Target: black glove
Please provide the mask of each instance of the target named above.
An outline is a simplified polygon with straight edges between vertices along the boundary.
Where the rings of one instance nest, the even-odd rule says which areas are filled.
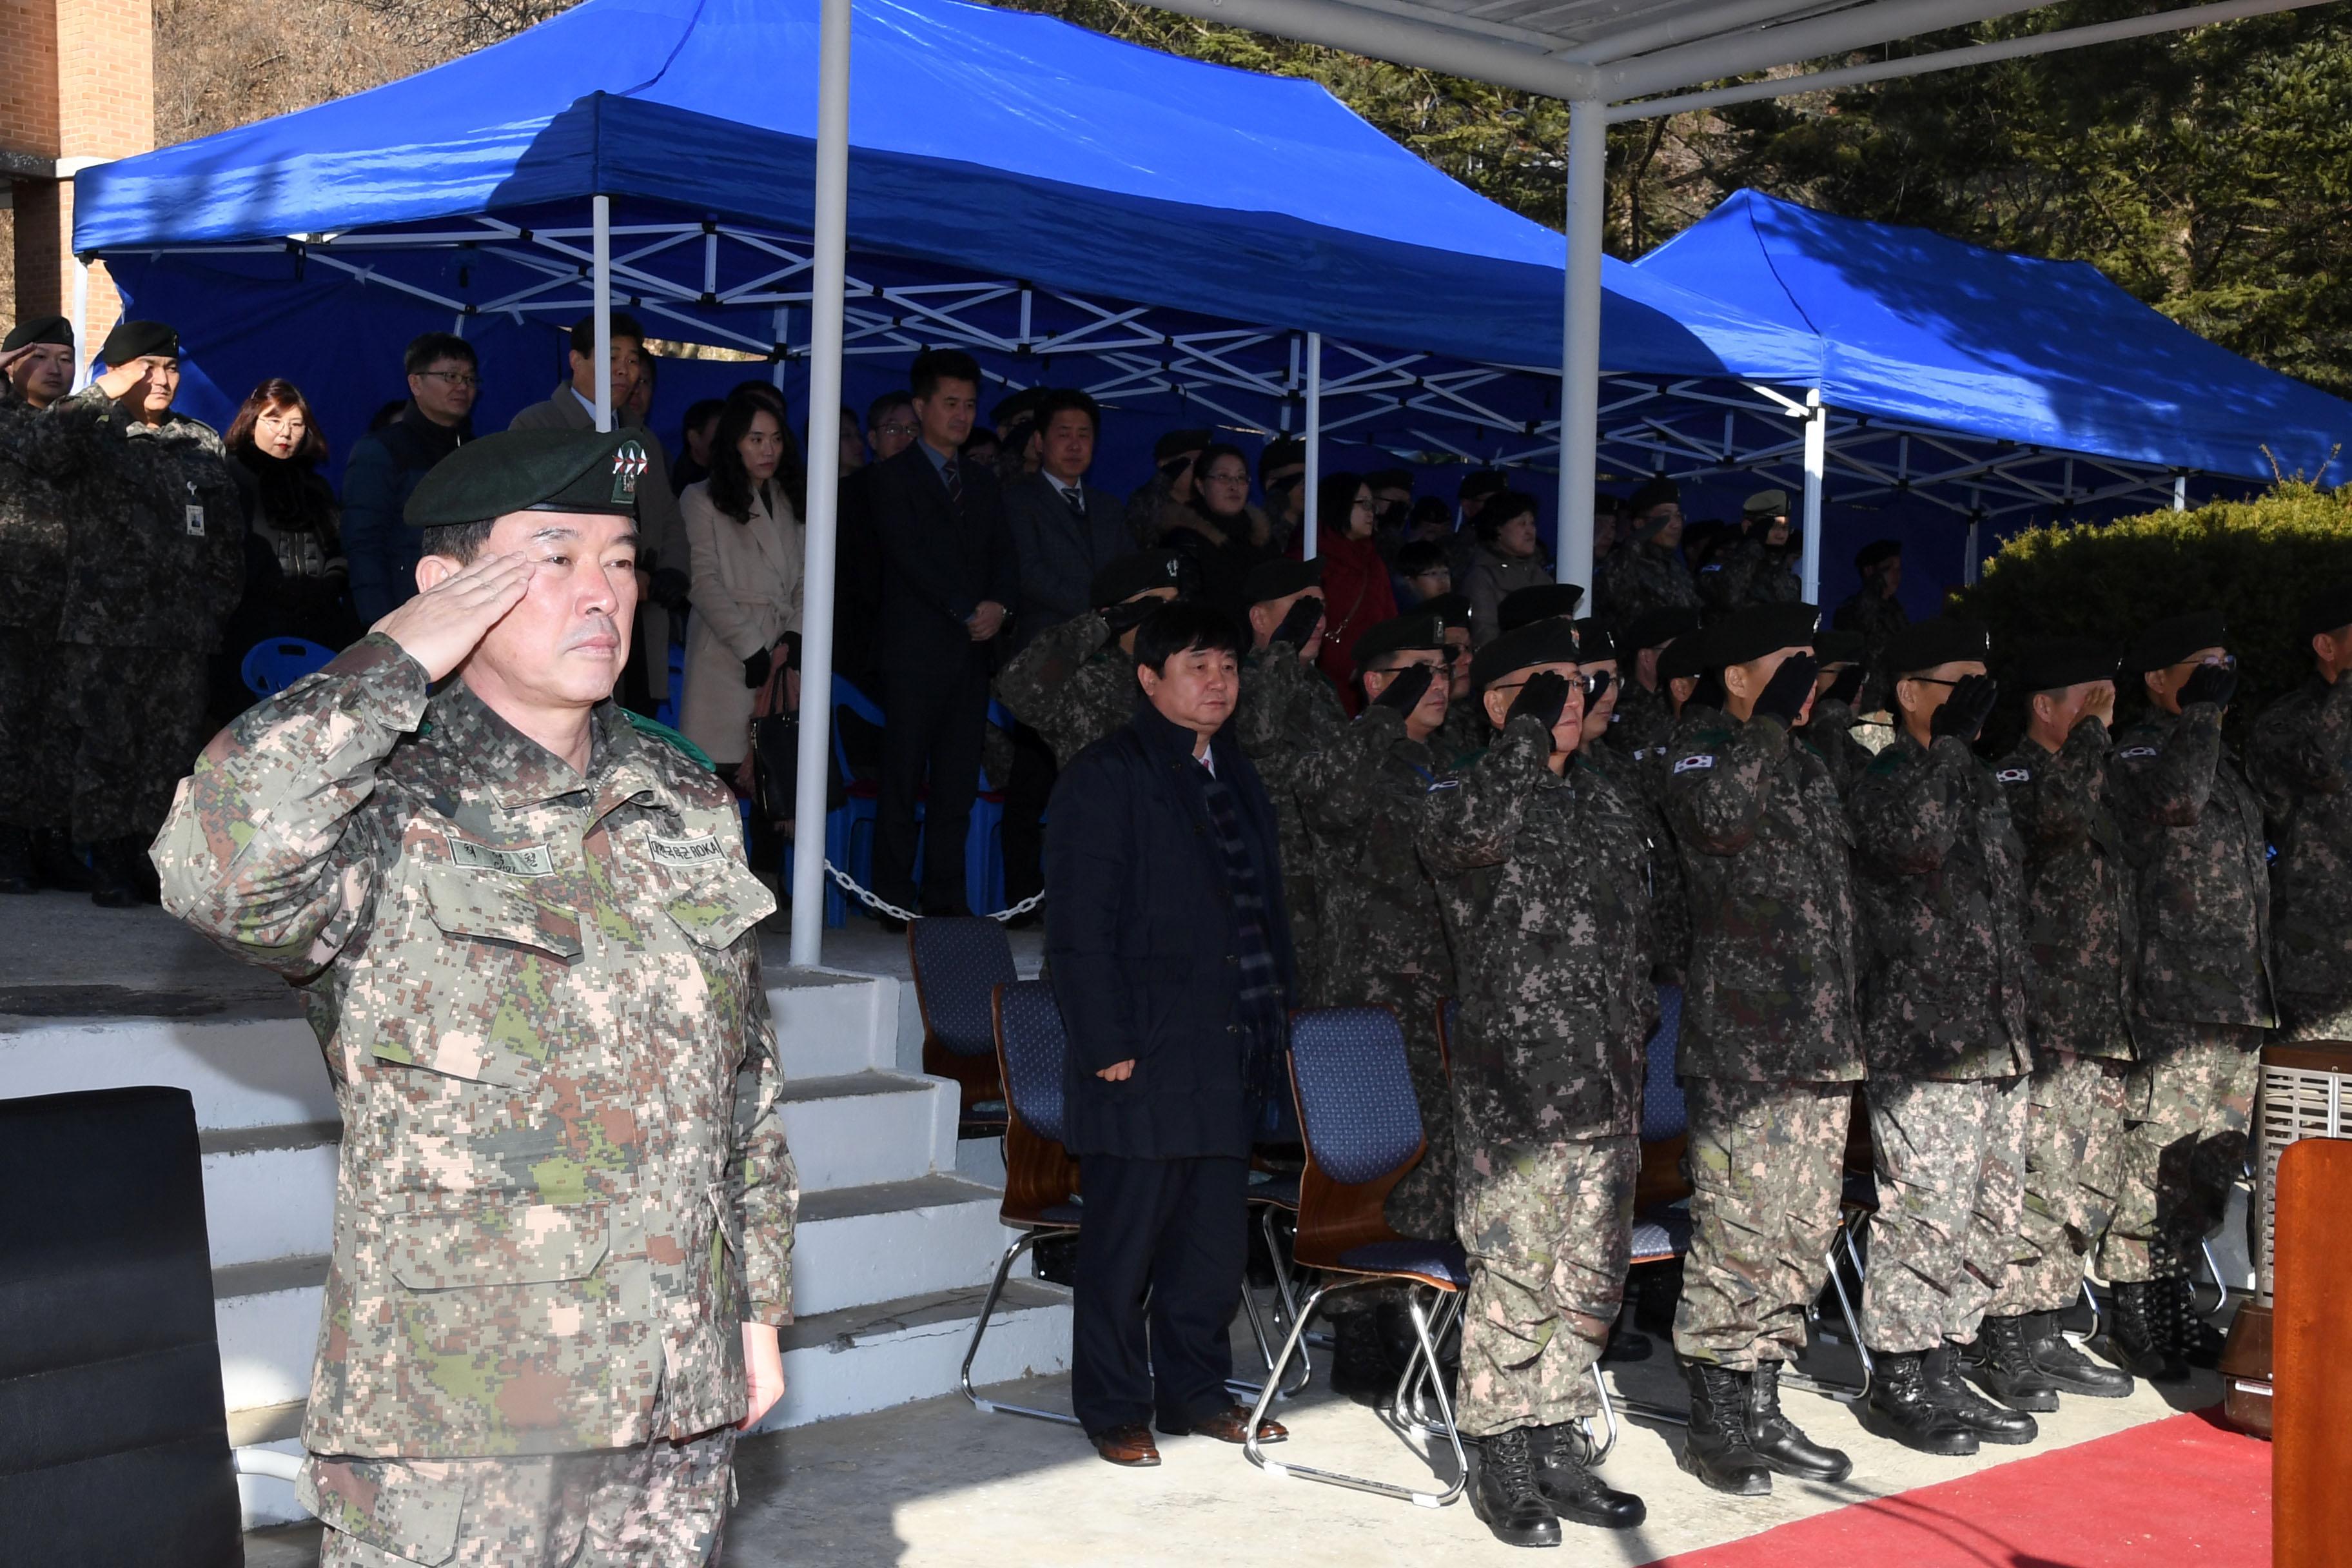
[[[742,661],[745,674],[745,685],[747,689],[756,689],[763,685],[769,678],[773,666],[770,650],[762,649]]]
[[[690,611],[689,589],[691,582],[686,574],[674,568],[663,568],[653,573],[650,594],[656,603],[675,615],[683,616]]]
[[[1389,709],[1402,714],[1409,714],[1418,706],[1433,683],[1435,671],[1433,666],[1415,664],[1399,669],[1373,701],[1374,705]]]
[[[1752,714],[1777,717],[1786,726],[1793,727],[1812,690],[1818,670],[1817,661],[1811,653],[1796,653],[1784,659],[1753,704]]]
[[[1538,719],[1548,733],[1559,721],[1563,712],[1570,689],[1567,679],[1553,671],[1539,671],[1527,679],[1506,714],[1506,723],[1528,713]]]
[[[1320,596],[1309,595],[1296,601],[1274,632],[1270,642],[1286,644],[1303,650],[1317,622],[1324,614],[1325,605]]]
[[[1931,739],[1952,735],[1972,744],[1991,712],[1998,697],[1998,685],[1990,676],[1973,675],[1961,678],[1954,684],[1945,703],[1937,710],[1930,721]]]
[[[1101,613],[1112,637],[1116,638],[1138,626],[1164,603],[1157,597],[1147,595],[1115,604],[1104,609]]]
[[[1865,670],[1860,663],[1849,664],[1833,678],[1832,684],[1822,695],[1822,700],[1843,701],[1850,707],[1858,700],[1865,678]]]
[[[779,645],[783,651],[783,667],[788,669],[796,670],[801,668],[802,646],[802,636],[796,632],[787,631],[783,635]]]
[[[2227,708],[2238,685],[2238,673],[2234,668],[2220,665],[2207,664],[2199,666],[2179,689],[2179,697],[2181,708],[2202,702],[2210,702]]]
[[[1611,671],[1600,670],[1588,677],[1585,700],[1588,710],[1603,697],[1609,689],[1613,679]]]

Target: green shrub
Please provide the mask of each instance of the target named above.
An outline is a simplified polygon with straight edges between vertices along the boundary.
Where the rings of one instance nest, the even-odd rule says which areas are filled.
[[[2060,636],[2094,636],[2122,648],[2141,628],[2172,615],[2213,607],[2224,613],[2242,679],[2230,724],[2239,733],[2272,700],[2302,682],[2311,673],[2310,649],[2294,636],[2304,602],[2318,587],[2352,579],[2352,487],[2331,492],[2290,480],[2251,502],[2216,502],[2191,511],[2161,510],[2105,524],[2038,527],[2011,538],[1986,562],[1978,584],[1958,595],[1954,613],[1984,621],[1993,633],[1993,671],[2011,691],[1986,740],[2002,749],[2012,742],[2023,721],[2013,678],[2016,655],[2035,640]],[[2119,712],[2139,709],[2138,682],[2121,682]]]

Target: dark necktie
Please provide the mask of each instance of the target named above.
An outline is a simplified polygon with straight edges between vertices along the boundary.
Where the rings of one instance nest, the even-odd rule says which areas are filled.
[[[1087,514],[1083,493],[1079,489],[1072,488],[1061,490],[1063,499],[1076,520],[1084,522]]]
[[[951,458],[942,467],[941,474],[947,491],[951,510],[961,513],[963,493],[959,462]]]

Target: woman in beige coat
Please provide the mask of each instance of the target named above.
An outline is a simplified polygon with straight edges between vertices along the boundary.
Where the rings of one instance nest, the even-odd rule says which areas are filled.
[[[687,488],[679,500],[690,553],[692,605],[679,730],[728,773],[746,757],[755,694],[776,666],[785,663],[787,638],[795,647],[802,623],[803,527],[799,514],[805,481],[776,404],[748,388],[730,397],[711,442],[710,478]]]

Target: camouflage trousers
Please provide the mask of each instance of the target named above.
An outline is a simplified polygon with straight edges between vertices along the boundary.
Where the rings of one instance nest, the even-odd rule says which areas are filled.
[[[1534,1147],[1484,1146],[1466,1137],[1460,1147],[1458,1225],[1472,1276],[1464,1308],[1458,1422],[1465,1436],[1486,1436],[1527,1426],[1555,1426],[1600,1413],[1591,1373],[1618,1314],[1630,1262],[1633,1201],[1639,1163],[1637,1142],[1627,1136]]]
[[[2352,1043],[2352,995],[2302,995],[2284,992],[2276,998],[2282,1026],[2272,1037],[2277,1042],[2313,1043]]]
[[[2030,1076],[1959,1081],[1874,1079],[1866,1088],[1874,1144],[1878,1209],[1871,1220],[1861,1325],[1865,1342],[1874,1352],[1922,1352],[1972,1340],[1987,1308],[2003,1289],[2025,1249],[2019,1235],[2024,1199]]]
[[[1853,1096],[1852,1084],[1784,1083],[1690,1079],[1684,1081],[1688,1114],[1687,1167],[1695,1189],[1689,1205],[1692,1233],[1674,1326],[1675,1349],[1684,1356],[1748,1372],[1763,1361],[1795,1361],[1807,1347],[1806,1309],[1825,1285],[1841,1217],[1844,1156]]]
[[[62,643],[54,648],[58,710],[68,733],[59,741],[69,757],[71,835],[79,844],[129,837],[151,840],[167,818],[178,782],[190,772],[207,738],[208,656],[172,649],[87,647]]]
[[[2245,1160],[2263,1031],[2251,1026],[2142,1021],[2134,1027],[2140,1058],[2126,1080],[2122,1163],[2116,1212],[2099,1253],[2099,1274],[2112,1283],[2145,1282],[2156,1275],[2151,1246],[2166,1243],[2191,1256],[2224,1215],[2230,1184],[2240,1176]]]
[[[659,1438],[641,1447],[526,1458],[417,1459],[310,1456],[298,1492],[327,1526],[321,1547],[320,1568],[403,1568],[411,1563],[451,1568],[701,1568],[718,1562],[730,1494],[735,1430],[729,1426],[679,1443]]]
[[[2083,1056],[2046,1045],[2039,1046],[2031,1081],[2026,1155],[2026,1187],[2020,1232],[2029,1256],[2011,1275],[1987,1312],[2005,1316],[2067,1309],[2079,1298],[2087,1257],[2100,1243],[2116,1212],[2124,1156],[2126,1086],[2131,1064]]]
[[[60,721],[57,645],[47,633],[13,626],[0,626],[0,826],[31,829],[69,829],[72,771],[71,731]]]

